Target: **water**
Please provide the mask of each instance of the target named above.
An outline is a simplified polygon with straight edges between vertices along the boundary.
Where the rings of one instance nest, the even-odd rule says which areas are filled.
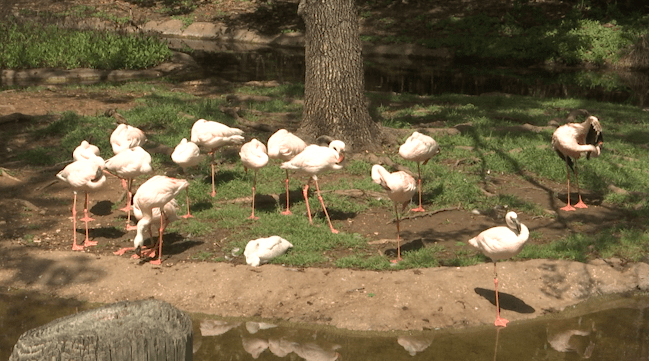
[[[407,360],[580,360],[586,358],[605,361],[620,360],[646,360],[649,356],[649,294],[609,296],[591,300],[560,313],[526,321],[512,322],[507,328],[496,328],[491,325],[469,329],[428,330],[420,332],[355,332],[314,325],[297,325],[283,322],[237,319],[226,319],[196,314],[192,315],[194,327],[194,360],[310,360],[378,360],[402,361]],[[0,293],[0,359],[5,360],[9,357],[13,345],[22,333],[59,317],[94,307],[74,300],[64,300],[31,293],[6,293]]]

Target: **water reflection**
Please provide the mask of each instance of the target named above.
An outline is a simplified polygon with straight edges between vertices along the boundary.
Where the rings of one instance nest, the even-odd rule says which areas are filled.
[[[567,310],[562,313],[544,316],[534,320],[511,322],[507,328],[497,328],[492,325],[477,328],[432,330],[417,332],[355,332],[312,325],[297,325],[278,320],[267,322],[255,320],[228,319],[193,314],[194,330],[194,360],[306,360],[310,361],[329,360],[388,360],[392,361],[415,360],[583,360],[645,360],[649,358],[649,294],[636,294],[590,300],[584,304]],[[0,359],[8,359],[12,348],[21,333],[57,318],[91,307],[74,300],[62,300],[29,293],[0,293]]]

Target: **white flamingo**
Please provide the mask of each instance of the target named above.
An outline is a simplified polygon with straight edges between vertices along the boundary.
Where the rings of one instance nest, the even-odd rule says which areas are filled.
[[[411,200],[417,189],[417,184],[413,177],[404,171],[400,171],[389,173],[382,165],[374,164],[371,173],[372,180],[386,190],[389,198],[393,201],[397,228],[397,242],[398,246],[397,251],[397,261],[401,260],[400,251],[400,222],[397,204],[402,204],[402,211],[404,210]]]
[[[255,207],[255,199],[256,181],[258,170],[263,167],[268,163],[269,159],[265,145],[257,139],[253,139],[242,146],[239,153],[241,159],[244,166],[245,172],[249,168],[253,170],[254,174],[252,189],[252,212],[249,219],[259,219],[254,215]]]
[[[496,261],[509,258],[516,256],[522,249],[529,237],[529,230],[524,224],[520,223],[515,212],[508,212],[505,217],[507,227],[501,226],[490,228],[482,232],[477,236],[469,240],[468,243],[479,250],[493,261],[494,265],[495,300],[496,300],[497,316],[495,323],[496,326],[506,327],[508,320],[500,317],[500,312],[498,290],[498,283],[496,267]]]
[[[71,163],[55,176],[69,184],[72,188],[74,193],[72,210],[73,226],[73,243],[72,250],[82,250],[86,247],[96,245],[96,241],[89,241],[88,222],[95,220],[89,217],[88,209],[89,207],[89,197],[88,193],[98,190],[105,185],[106,181],[102,168],[95,161],[82,159]],[[83,246],[77,244],[76,239],[76,208],[77,192],[84,191],[85,195],[84,217],[79,219],[85,223],[85,240]]]
[[[280,129],[272,135],[268,140],[268,156],[273,159],[278,159],[284,162],[289,161],[295,156],[304,150],[308,144],[292,133],[289,132],[285,129]],[[286,171],[286,178],[285,182],[286,194],[286,210],[280,213],[286,215],[292,214],[290,210],[289,201],[289,173],[287,168]]]
[[[412,211],[419,212],[423,212],[424,210],[422,203],[422,190],[421,181],[420,162],[424,165],[434,156],[440,153],[440,148],[436,141],[431,137],[415,131],[411,136],[406,139],[405,143],[400,146],[399,151],[400,156],[405,159],[417,162],[418,174],[419,203],[419,207],[412,209]]]
[[[264,264],[277,257],[285,253],[288,249],[294,247],[291,243],[279,236],[272,236],[267,238],[261,238],[249,241],[245,248],[244,255],[246,258],[246,263],[254,267],[258,267],[260,264]]]
[[[84,140],[75,148],[73,152],[73,158],[75,161],[85,159],[90,159],[96,157],[100,157],[100,151],[98,147],[89,143],[88,141]]]
[[[581,197],[576,162],[585,151],[588,160],[590,156],[597,157],[601,154],[601,147],[603,143],[602,128],[598,119],[593,116],[589,116],[583,123],[568,123],[557,128],[553,134],[552,139],[552,144],[553,148],[562,159],[566,162],[567,180],[567,187],[568,191],[567,198],[567,205],[560,209],[566,211],[573,211],[577,208],[587,208]],[[572,169],[575,175],[577,186],[579,201],[573,207],[570,203],[570,169]]]
[[[171,156],[172,161],[173,161],[182,168],[183,174],[186,173],[186,169],[197,165],[201,162],[203,157],[200,153],[200,149],[197,144],[187,140],[186,138],[183,138],[179,144],[175,148]],[[181,217],[186,218],[194,217],[190,213],[190,204],[188,194],[188,187],[186,191],[187,214]]]
[[[179,219],[177,214],[178,206],[177,200],[173,199],[164,205],[162,213],[165,215],[163,221],[165,229],[171,223]],[[149,237],[153,240],[153,235],[151,229],[151,225],[161,221],[161,215],[160,208],[153,208],[152,215],[148,225],[148,229]],[[133,215],[138,221],[142,219],[143,215],[138,202],[133,204]],[[113,253],[116,255],[123,255],[127,251],[131,250],[135,250],[135,247],[125,247]],[[133,255],[133,258],[139,258],[139,255]]]
[[[290,170],[294,170],[311,175],[303,189],[303,193],[306,203],[309,220],[313,225],[308,199],[308,190],[311,180],[315,181],[318,198],[321,204],[332,233],[339,233],[334,229],[323,201],[319,188],[317,175],[323,171],[328,170],[337,170],[343,167],[341,163],[344,161],[344,156],[345,144],[339,140],[334,140],[326,147],[315,145],[309,145],[304,150],[289,161],[283,163],[279,168]]]
[[[157,175],[152,177],[139,187],[133,199],[134,203],[142,212],[142,217],[137,224],[137,234],[133,241],[136,254],[141,257],[144,241],[144,230],[152,224],[154,218],[153,209],[158,208],[164,214],[163,207],[173,199],[183,190],[190,185],[186,180]],[[151,261],[151,264],[160,264],[162,259],[162,243],[165,226],[165,217],[160,217],[159,237],[158,241],[152,250],[155,254],[155,247],[158,246],[158,256],[157,260]]]
[[[127,200],[126,206],[120,210],[127,212],[126,230],[132,230],[136,228],[130,224],[131,205],[132,195],[132,187],[134,178],[144,174],[148,174],[152,172],[152,157],[147,151],[137,145],[136,147],[124,150],[107,160],[105,164],[108,171],[112,172],[121,179],[126,180]]]
[[[244,140],[243,131],[237,128],[232,128],[220,123],[203,119],[199,119],[193,124],[191,131],[191,141],[203,148],[209,149],[208,153],[211,157],[212,197],[215,197],[214,172],[214,163],[215,151],[220,148],[225,146],[242,144]]]
[[[125,124],[119,124],[113,132],[110,137],[110,143],[114,154],[118,154],[120,152],[130,148],[143,145],[146,141],[146,137],[143,131],[135,127]]]

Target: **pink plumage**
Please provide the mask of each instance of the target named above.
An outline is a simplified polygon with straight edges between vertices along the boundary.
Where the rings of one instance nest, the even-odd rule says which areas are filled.
[[[135,147],[140,146],[146,142],[146,137],[143,131],[135,127],[125,124],[119,124],[113,132],[110,137],[110,141],[113,152],[117,154],[127,149]]]
[[[280,129],[268,138],[268,156],[273,159],[278,159],[284,161],[284,162],[289,161],[298,154],[302,152],[307,146],[306,142],[285,129]],[[286,176],[285,182],[286,194],[286,210],[280,213],[286,215],[292,214],[290,210],[289,193],[289,176],[288,169],[285,170]]]
[[[420,162],[424,165],[434,156],[440,153],[440,148],[436,141],[431,137],[415,131],[411,136],[406,139],[405,143],[400,146],[399,153],[401,157],[408,160],[417,162],[418,174],[419,206],[411,211],[423,212],[422,199],[421,174],[420,169]]]
[[[268,163],[269,159],[267,152],[266,146],[257,139],[253,139],[242,146],[239,153],[241,160],[244,165],[244,169],[253,169],[254,175],[252,189],[252,212],[249,219],[259,219],[254,215],[255,207],[255,198],[257,171]]]

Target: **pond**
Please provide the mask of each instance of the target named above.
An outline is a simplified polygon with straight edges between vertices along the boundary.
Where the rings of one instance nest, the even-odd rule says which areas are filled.
[[[358,332],[313,325],[293,324],[281,321],[221,318],[207,315],[193,314],[194,338],[194,360],[245,360],[253,358],[260,360],[392,360],[538,360],[557,359],[576,360],[588,358],[592,360],[648,359],[649,350],[646,346],[649,339],[649,294],[633,294],[609,296],[590,300],[561,312],[540,317],[536,319],[511,323],[505,328],[497,328],[490,325],[476,328],[429,330],[414,332]],[[99,306],[32,293],[2,291],[0,297],[0,359],[7,359],[20,334],[62,316]]]

